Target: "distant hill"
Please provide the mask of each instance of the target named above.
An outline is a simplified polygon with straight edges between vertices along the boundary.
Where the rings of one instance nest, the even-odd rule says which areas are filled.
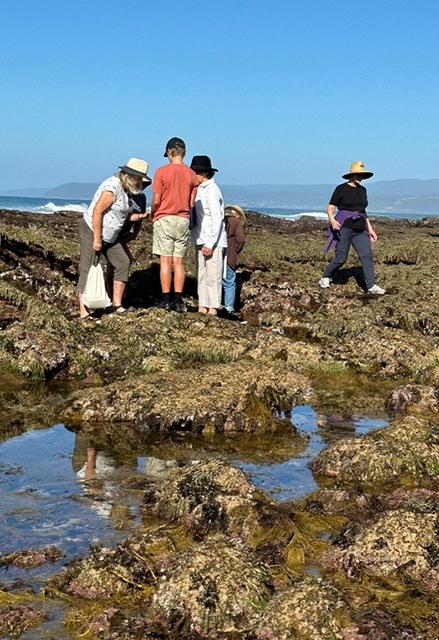
[[[236,202],[248,208],[283,208],[321,210],[325,208],[335,184],[297,185],[272,185],[268,184],[252,185],[224,185],[220,183],[226,202]],[[439,179],[422,180],[416,179],[401,179],[386,181],[367,182],[371,212],[395,212],[439,215]],[[25,189],[3,192],[4,195],[43,197],[50,199],[59,199],[91,200],[98,185],[94,183],[66,183],[50,189]]]
[[[47,188],[21,188],[23,189],[3,190],[0,191],[1,195],[13,197],[44,197],[44,195],[47,191]]]
[[[84,199],[91,200],[98,185],[97,183],[74,183],[66,183],[50,189],[46,190],[43,197],[51,199],[53,198],[70,199]]]

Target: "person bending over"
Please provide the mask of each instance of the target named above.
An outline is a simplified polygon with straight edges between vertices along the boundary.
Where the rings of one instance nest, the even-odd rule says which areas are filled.
[[[130,194],[141,193],[143,186],[143,180],[147,179],[148,163],[143,160],[132,158],[124,165],[119,167],[120,171],[101,183],[94,195],[92,202],[80,222],[79,228],[80,244],[80,257],[78,286],[80,313],[80,319],[90,319],[90,312],[84,304],[82,295],[86,284],[88,274],[96,252],[104,254],[108,262],[114,269],[113,295],[112,299],[115,312],[122,313],[126,311],[122,304],[122,300],[129,274],[130,260],[128,254],[118,238],[127,218],[131,217],[133,221],[146,218],[147,214],[136,213],[132,215],[132,206],[130,200]]]

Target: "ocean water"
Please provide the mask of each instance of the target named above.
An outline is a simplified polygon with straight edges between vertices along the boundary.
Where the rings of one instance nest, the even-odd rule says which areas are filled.
[[[73,211],[83,213],[88,207],[91,201],[84,199],[80,200],[70,199],[55,199],[22,197],[0,196],[0,210],[3,209],[25,211],[44,214],[52,214],[58,211]],[[327,218],[324,208],[309,210],[309,209],[289,207],[275,208],[260,207],[256,205],[248,206],[244,203],[242,206],[246,209],[250,210],[254,210],[267,215],[291,220],[295,220],[305,216],[326,220]],[[390,218],[419,220],[431,214],[424,214],[389,212],[369,211],[370,215]]]
[[[0,195],[0,209],[14,210],[45,214],[52,214],[58,211],[76,211],[82,213],[88,208],[90,201],[85,199],[81,200],[69,199],[56,199],[50,200],[46,198],[16,197]]]
[[[313,210],[293,208],[274,208],[258,207],[244,207],[251,210],[256,210],[259,212],[270,216],[293,220],[299,219],[300,217],[307,216],[319,219],[327,220],[327,217],[325,209],[317,209]],[[394,219],[405,219],[420,220],[426,217],[435,217],[431,214],[423,213],[422,214],[414,213],[384,212],[368,210],[369,215]]]

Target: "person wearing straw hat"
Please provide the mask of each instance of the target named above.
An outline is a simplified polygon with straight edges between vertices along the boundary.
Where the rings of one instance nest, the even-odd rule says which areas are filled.
[[[216,316],[221,306],[223,269],[224,265],[224,255],[227,244],[227,239],[224,216],[224,204],[222,194],[214,179],[214,175],[218,170],[212,167],[211,160],[208,156],[200,155],[192,157],[191,168],[196,174],[199,184],[196,196],[192,224],[192,234],[196,249],[198,293],[199,304],[198,312]]]
[[[130,259],[124,247],[119,240],[119,235],[129,217],[133,222],[141,220],[149,215],[145,212],[139,212],[133,213],[132,197],[141,192],[146,183],[150,184],[151,180],[147,174],[149,165],[146,161],[132,157],[125,165],[119,166],[119,171],[101,183],[95,193],[91,203],[80,222],[79,228],[80,244],[80,258],[78,288],[81,319],[88,319],[92,316],[83,302],[82,295],[87,279],[88,273],[96,253],[104,254],[108,262],[114,269],[113,296],[113,307],[118,314],[126,311],[122,304],[122,300],[129,274]]]
[[[335,246],[335,257],[327,266],[319,283],[322,288],[329,288],[331,281],[331,277],[345,264],[352,244],[362,264],[367,292],[374,295],[383,295],[386,291],[375,283],[375,274],[372,256],[371,242],[377,242],[377,235],[367,215],[366,209],[368,205],[367,190],[361,183],[362,180],[371,178],[373,173],[365,169],[364,161],[356,161],[351,164],[349,172],[341,176],[348,181],[337,186],[332,195],[327,208],[329,223],[328,238],[325,253]]]
[[[236,205],[229,205],[225,207],[225,215],[227,238],[227,245],[226,268],[223,279],[224,303],[224,307],[229,316],[233,316],[235,312],[236,280],[236,268],[238,260],[238,256],[244,246],[245,240],[244,226],[246,221],[246,217],[243,210],[240,206]]]

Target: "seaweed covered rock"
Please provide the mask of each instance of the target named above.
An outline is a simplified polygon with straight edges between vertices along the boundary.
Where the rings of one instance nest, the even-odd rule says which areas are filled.
[[[305,504],[305,510],[311,513],[330,515],[341,515],[352,518],[355,518],[371,511],[374,506],[374,499],[371,495],[364,492],[358,487],[354,486],[348,486],[346,487],[325,487],[307,497]]]
[[[398,386],[390,393],[386,401],[386,405],[389,410],[395,413],[403,413],[412,408],[422,411],[429,411],[436,412],[438,409],[438,400],[439,402],[438,389],[435,387],[410,384]]]
[[[43,623],[48,617],[46,612],[39,608],[25,604],[12,604],[4,607],[0,606],[0,632],[3,637],[8,637],[17,638],[27,631]]]
[[[16,307],[23,310],[23,321],[14,323],[2,332],[0,344],[0,367],[17,371],[27,378],[51,379],[68,366],[72,352],[77,342],[77,328],[67,320],[65,316],[52,305],[22,291],[5,282],[0,282],[0,299],[9,301]]]
[[[143,505],[144,514],[150,512],[163,518],[168,521],[182,523],[198,540],[213,532],[237,533],[247,539],[258,528],[261,508],[275,510],[275,505],[251,484],[243,472],[221,460],[215,459],[210,461],[194,464],[176,472],[166,481],[151,486],[145,493]]]
[[[439,586],[439,518],[438,513],[426,513],[411,511],[404,508],[385,513],[370,524],[352,530],[350,535],[340,536],[335,539],[335,548],[323,557],[323,563],[329,566],[342,568],[350,578],[355,578],[365,574],[386,578],[397,577],[404,581],[423,583],[431,590],[437,590]]]
[[[420,481],[436,478],[439,473],[439,424],[413,416],[409,416],[382,430],[377,430],[359,438],[343,440],[335,443],[320,453],[312,463],[313,473],[342,482],[369,483],[388,483],[408,479]]]
[[[249,628],[256,614],[267,602],[272,594],[272,587],[266,569],[255,557],[248,547],[239,540],[218,536],[208,541],[192,547],[177,557],[172,567],[161,580],[153,600],[153,608],[155,619],[167,630],[172,632],[177,637],[212,638],[221,638],[225,633],[244,632]]]
[[[182,525],[195,540],[201,540],[213,534],[222,533],[244,540],[268,566],[280,569],[277,576],[282,583],[284,569],[304,564],[305,560],[320,551],[324,543],[316,534],[327,526],[322,518],[315,519],[294,509],[290,504],[281,505],[256,488],[242,472],[220,458],[197,463],[176,471],[168,478],[159,483],[151,483],[144,496],[142,511],[145,515],[158,516],[164,520]]]
[[[27,569],[37,567],[47,562],[55,563],[62,558],[64,554],[56,546],[50,546],[39,550],[28,549],[3,555],[0,552],[0,566],[14,566]]]
[[[304,576],[296,579],[291,587],[273,598],[262,613],[256,635],[257,640],[326,640],[331,639],[343,640],[348,637],[343,631],[353,631],[353,627],[348,628],[351,622],[349,608],[339,591],[326,580],[310,576]]]
[[[67,422],[84,421],[93,423],[109,421],[113,422],[138,423],[139,429],[204,431],[210,432],[269,431],[276,429],[279,423],[275,415],[276,411],[289,409],[293,405],[311,397],[311,388],[306,378],[293,372],[284,365],[279,364],[256,368],[253,361],[243,361],[237,363],[210,365],[194,370],[182,369],[137,377],[124,383],[114,383],[101,388],[77,392],[68,402],[64,415]]]
[[[49,590],[62,592],[82,598],[93,600],[123,596],[133,592],[143,593],[146,599],[151,590],[147,589],[156,582],[157,576],[169,562],[178,547],[173,537],[164,528],[146,533],[139,532],[113,548],[92,548],[91,554],[86,558],[72,561],[63,572],[49,581]]]

